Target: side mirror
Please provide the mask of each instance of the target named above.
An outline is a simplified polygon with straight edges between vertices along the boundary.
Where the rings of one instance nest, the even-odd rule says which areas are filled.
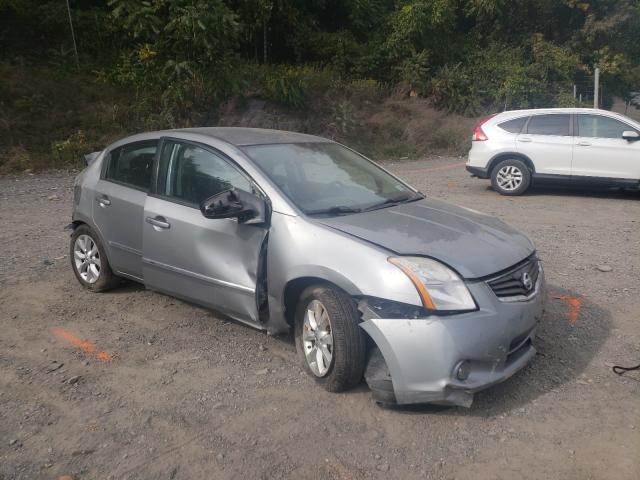
[[[635,141],[640,140],[640,135],[639,133],[635,131],[630,130],[628,131],[624,131],[622,134],[622,138],[628,141]]]
[[[266,223],[266,202],[261,198],[251,193],[236,189],[231,189],[219,193],[208,198],[201,202],[200,207],[203,217],[211,219],[238,218],[238,223],[251,224],[262,224]]]

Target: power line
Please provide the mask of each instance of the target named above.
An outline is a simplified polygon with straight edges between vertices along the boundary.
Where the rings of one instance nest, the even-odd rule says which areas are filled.
[[[68,13],[69,22],[71,33],[76,63],[78,70],[80,69],[78,53],[73,25],[70,5],[69,0],[66,0],[66,2]]]

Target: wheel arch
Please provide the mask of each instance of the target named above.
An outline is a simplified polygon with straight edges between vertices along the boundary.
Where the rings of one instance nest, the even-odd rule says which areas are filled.
[[[523,161],[528,167],[532,174],[535,173],[535,166],[532,161],[529,157],[521,153],[517,152],[504,152],[494,156],[490,161],[488,165],[487,174],[490,179],[494,169],[501,161],[509,159],[515,159]]]
[[[82,218],[74,218],[70,224],[65,228],[70,230],[71,236],[75,230],[81,226],[85,225],[93,231],[98,238],[101,243],[107,257],[108,262],[111,256],[110,246],[105,240],[100,231],[96,226]]]
[[[346,279],[342,279],[333,275],[329,279],[327,275],[322,276],[306,275],[290,279],[284,286],[282,298],[282,303],[285,320],[291,328],[294,324],[294,319],[297,303],[303,291],[308,287],[312,285],[329,285],[343,291],[348,295],[352,297],[358,293],[353,284]]]
[[[91,226],[84,221],[82,220],[73,220],[67,227],[67,229],[71,230],[71,232],[75,231],[76,229],[82,225],[88,225],[89,227]]]

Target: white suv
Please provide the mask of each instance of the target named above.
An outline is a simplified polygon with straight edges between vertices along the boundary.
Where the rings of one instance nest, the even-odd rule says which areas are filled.
[[[532,184],[547,181],[582,183],[606,186],[640,187],[640,124],[625,116],[604,110],[569,108],[505,111],[481,120],[474,130],[466,168],[474,177],[491,179],[493,188],[503,195],[518,195],[524,193]]]

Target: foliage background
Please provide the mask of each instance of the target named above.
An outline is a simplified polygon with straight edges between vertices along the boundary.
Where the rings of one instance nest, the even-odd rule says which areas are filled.
[[[73,53],[66,0],[0,0],[0,171],[61,166],[77,162],[80,153],[101,147],[114,138],[141,130],[197,125],[238,124],[302,130],[328,135],[356,146],[370,154],[403,157],[437,151],[463,153],[473,117],[504,109],[574,105],[573,84],[588,102],[594,65],[600,66],[604,88],[603,107],[609,107],[614,95],[628,102],[640,88],[640,0],[113,0],[69,0],[79,54],[79,68]]]

